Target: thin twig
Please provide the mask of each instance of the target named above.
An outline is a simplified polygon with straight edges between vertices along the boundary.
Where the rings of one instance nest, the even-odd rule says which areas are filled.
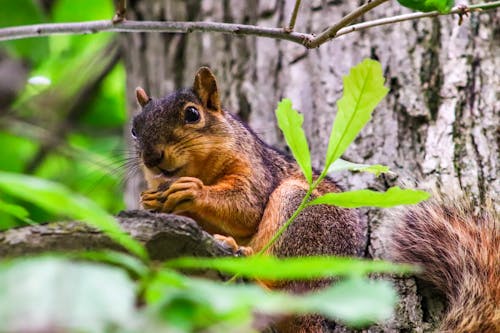
[[[292,32],[295,26],[296,20],[300,6],[301,0],[296,0],[292,14],[288,25],[286,29],[287,32]]]
[[[112,21],[115,24],[124,21],[126,17],[126,0],[117,0],[116,9],[116,11]]]
[[[326,42],[337,37],[356,31],[363,30],[376,26],[417,19],[442,15],[457,14],[463,14],[470,10],[488,10],[500,7],[500,0],[487,3],[472,5],[466,8],[461,7],[453,9],[450,13],[442,14],[438,12],[418,13],[407,14],[370,21],[343,27],[337,31],[333,37],[328,37],[327,31],[340,24],[340,22],[316,37],[308,33],[292,32],[288,33],[281,28],[262,27],[250,25],[208,22],[171,22],[149,21],[126,21],[115,24],[108,20],[71,23],[42,24],[10,27],[0,29],[0,41],[37,37],[59,34],[89,34],[101,31],[116,32],[152,32],[189,33],[194,31],[207,32],[216,32],[240,35],[251,35],[289,41],[303,45],[309,48],[317,47]],[[370,4],[380,4],[385,0],[371,1]],[[346,20],[353,12],[342,20]]]
[[[483,11],[496,8],[500,6],[500,1],[493,2],[484,4],[473,5],[466,7],[457,7],[453,9],[448,13],[441,13],[436,11],[424,13],[421,12],[405,14],[365,22],[348,26],[341,29],[337,32],[335,38],[357,31],[365,30],[373,27],[401,22],[405,21],[448,15],[454,14],[463,15],[471,11]]]
[[[350,24],[355,20],[367,12],[383,3],[389,0],[376,0],[368,2],[350,13],[344,17],[338,22],[321,33],[316,37],[311,40],[307,43],[306,47],[311,48],[315,48],[329,40],[335,38],[338,31],[342,28]]]

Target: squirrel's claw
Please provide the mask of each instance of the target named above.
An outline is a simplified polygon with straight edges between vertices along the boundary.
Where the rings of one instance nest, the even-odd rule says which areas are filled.
[[[215,240],[219,243],[224,247],[229,249],[235,254],[239,256],[249,256],[253,254],[254,252],[252,248],[250,247],[239,246],[236,242],[233,237],[225,236],[218,234],[214,234],[213,236]]]

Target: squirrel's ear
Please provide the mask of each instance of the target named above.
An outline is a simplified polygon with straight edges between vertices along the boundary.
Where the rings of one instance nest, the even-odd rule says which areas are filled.
[[[139,87],[137,87],[136,90],[136,97],[137,101],[141,107],[144,107],[151,99],[147,94],[143,88]]]
[[[206,67],[201,67],[196,74],[193,86],[193,89],[200,99],[205,107],[212,110],[220,110],[221,108],[218,90],[215,75]]]

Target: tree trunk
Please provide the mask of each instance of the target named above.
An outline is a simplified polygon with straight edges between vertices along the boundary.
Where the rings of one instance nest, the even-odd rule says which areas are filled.
[[[457,25],[457,18],[450,16],[395,24],[347,35],[311,50],[290,42],[252,37],[241,37],[212,33],[172,34],[147,33],[123,35],[128,81],[129,110],[132,114],[137,109],[133,91],[136,86],[143,86],[152,96],[161,96],[179,87],[190,86],[196,69],[203,64],[209,66],[217,74],[224,107],[240,115],[268,143],[280,148],[286,147],[275,121],[274,110],[280,98],[291,98],[295,107],[305,115],[305,128],[309,141],[315,166],[321,167],[331,126],[336,110],[335,103],[342,94],[342,76],[347,74],[350,67],[368,57],[378,59],[383,66],[390,94],[378,107],[371,121],[344,155],[345,159],[355,162],[386,164],[396,174],[377,178],[371,175],[343,173],[333,176],[348,189],[369,188],[381,190],[400,183],[421,188],[436,186],[445,192],[455,192],[462,188],[480,203],[500,192],[500,180],[497,174],[499,157],[498,143],[500,68],[499,18],[498,11],[480,15],[474,14],[461,25]],[[287,24],[295,1],[206,1],[144,0],[130,2],[128,18],[147,20],[200,20],[241,23],[284,28]],[[431,329],[439,317],[442,306],[429,290],[411,278],[394,280],[403,296],[394,321],[371,328],[369,332],[424,331]],[[318,33],[363,2],[314,0],[302,2],[296,25],[296,31]],[[384,255],[383,242],[378,231],[381,221],[387,218],[387,211],[370,209],[362,211],[369,224],[366,256],[378,258]],[[408,12],[394,1],[381,6],[362,18],[366,20]],[[140,187],[138,177],[129,183],[127,202],[130,208],[136,208]]]

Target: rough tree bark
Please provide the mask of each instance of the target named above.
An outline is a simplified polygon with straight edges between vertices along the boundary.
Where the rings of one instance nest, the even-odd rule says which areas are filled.
[[[181,256],[200,256],[207,257],[232,255],[232,251],[224,247],[198,226],[195,221],[186,217],[176,215],[155,213],[142,210],[129,210],[120,213],[117,218],[122,228],[145,246],[151,259],[163,261]],[[110,249],[125,252],[125,249],[99,231],[82,222],[74,221],[67,221],[9,229],[0,233],[0,258],[34,254],[46,251],[67,252],[76,251]]]
[[[305,127],[311,146],[314,165],[321,166],[332,121],[336,111],[335,102],[342,93],[341,77],[347,73],[350,67],[367,57],[378,59],[382,64],[391,92],[375,112],[373,119],[344,155],[345,159],[360,163],[379,163],[388,165],[397,176],[374,177],[366,174],[340,174],[335,177],[348,189],[367,187],[382,190],[401,182],[425,188],[436,184],[446,192],[455,192],[462,188],[480,203],[500,192],[500,180],[497,173],[499,157],[498,143],[500,68],[499,11],[473,16],[461,26],[457,26],[457,18],[445,17],[402,23],[347,35],[311,51],[289,42],[251,37],[240,38],[218,34],[125,34],[123,38],[128,79],[129,110],[132,114],[137,109],[132,90],[139,84],[154,96],[160,96],[178,87],[191,85],[193,74],[200,65],[209,65],[218,76],[225,106],[249,122],[265,141],[280,148],[285,146],[275,123],[274,112],[277,101],[285,96],[291,98],[295,107],[305,114]],[[231,22],[280,27],[287,25],[295,0],[251,1],[144,0],[130,1],[128,18],[151,20],[201,20]],[[394,320],[371,328],[368,332],[429,331],[439,318],[442,305],[430,291],[413,278],[394,280],[403,297]],[[314,0],[302,3],[296,25],[296,31],[319,32],[363,2]],[[369,224],[366,257],[380,257],[384,255],[383,241],[378,230],[387,213],[379,210],[363,210]],[[390,2],[367,14],[364,19],[400,14],[406,11],[395,2]],[[137,207],[140,178],[134,178],[129,184],[127,199],[129,207]]]

